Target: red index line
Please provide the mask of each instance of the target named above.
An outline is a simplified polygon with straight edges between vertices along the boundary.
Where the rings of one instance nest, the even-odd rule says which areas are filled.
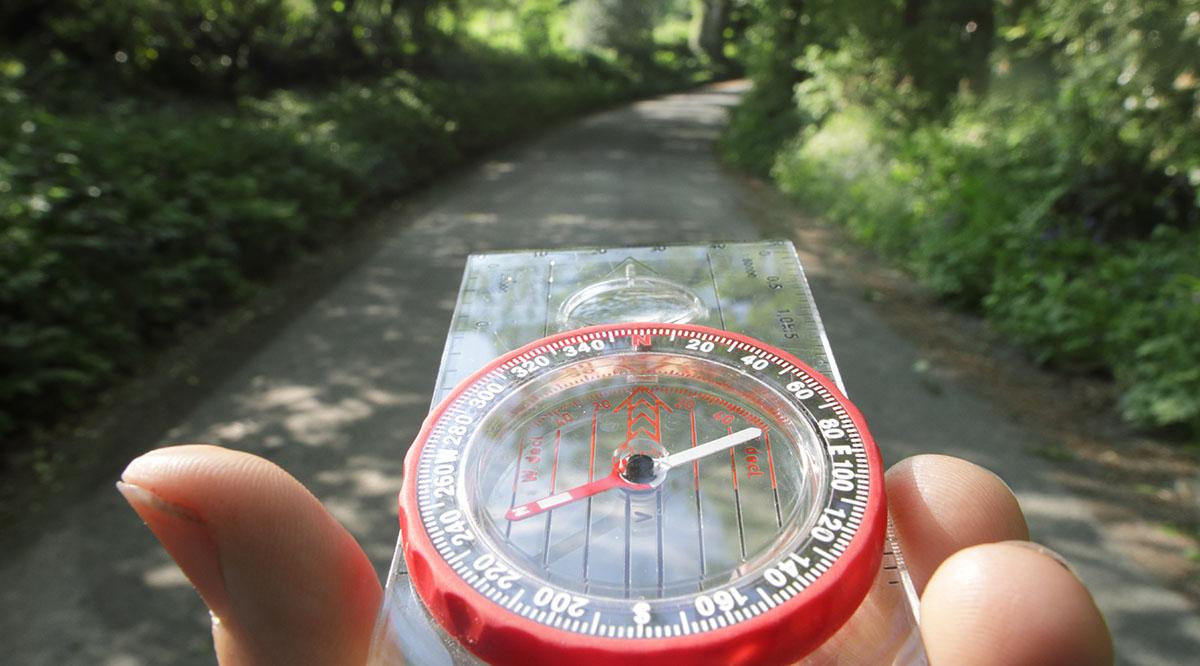
[[[590,482],[594,480],[594,472],[595,454],[597,434],[597,426],[599,407],[594,407],[591,426],[590,445],[589,471],[588,480]]]
[[[555,447],[551,478],[550,491],[552,495],[555,491],[557,470],[559,458],[559,454],[561,439],[561,429],[557,429],[556,432]]]
[[[739,536],[740,549],[742,561],[746,560],[746,549],[744,527],[742,515],[742,511],[736,466],[735,446],[729,449],[733,484],[733,489]],[[733,434],[732,426],[727,426],[728,433]]]
[[[768,431],[764,429],[763,432],[763,438],[765,441],[767,451],[771,483],[773,489],[777,487],[776,482],[776,475],[773,463],[773,459],[771,445]]]
[[[516,469],[514,474],[514,478],[509,512],[511,513],[513,507],[517,496],[518,484],[520,477],[521,465],[523,458],[523,452],[525,440],[522,436],[520,440]],[[511,534],[511,521],[505,525],[505,535],[507,539]]]
[[[777,519],[777,524],[782,528],[782,514],[778,489],[777,489],[775,469],[773,463],[773,457],[769,435],[769,431],[764,429],[763,434],[767,451],[769,468],[775,508]]]
[[[555,447],[550,482],[550,497],[555,497],[556,484],[561,438],[561,428],[557,428],[555,435]],[[543,553],[542,560],[543,566],[547,565],[550,551],[551,529],[553,514],[547,512],[546,519],[545,533],[543,543]],[[544,504],[546,500],[544,500],[538,504],[540,505]]]
[[[738,477],[736,469],[736,459],[734,451],[738,447],[731,447],[729,450],[732,475],[733,490],[737,491],[739,486],[738,481]],[[732,426],[727,426],[728,434],[732,434]]]
[[[523,458],[524,438],[522,437],[520,441],[516,470],[514,475],[513,488],[513,496],[515,501],[520,474],[521,463]]]
[[[691,409],[691,448],[696,449],[696,409]],[[696,475],[696,490],[700,492],[700,461],[696,460],[691,461],[691,473]]]

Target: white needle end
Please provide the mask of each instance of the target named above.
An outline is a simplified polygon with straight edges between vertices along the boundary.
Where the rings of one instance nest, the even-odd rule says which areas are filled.
[[[756,438],[762,436],[762,430],[756,427],[749,427],[711,441],[701,445],[672,454],[661,460],[660,463],[667,468],[675,467],[721,451]]]

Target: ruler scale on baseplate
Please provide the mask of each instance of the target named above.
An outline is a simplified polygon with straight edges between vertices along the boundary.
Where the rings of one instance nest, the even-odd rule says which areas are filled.
[[[911,583],[887,533],[881,462],[860,415],[846,399],[811,293],[792,244],[783,242],[497,253],[469,257],[439,375],[434,410],[409,454],[401,510],[405,560],[398,547],[372,656],[377,664],[402,651],[411,663],[504,663],[561,658],[588,663],[608,653],[629,659],[724,660],[730,663],[843,660],[852,652],[865,663],[922,663]]]

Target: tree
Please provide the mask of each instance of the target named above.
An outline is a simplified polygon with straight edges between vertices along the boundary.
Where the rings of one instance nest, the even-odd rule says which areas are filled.
[[[719,74],[729,69],[730,63],[724,52],[726,31],[729,27],[730,11],[730,0],[692,0],[692,17],[689,39],[689,46],[694,54]]]
[[[569,20],[568,46],[582,50],[610,49],[624,63],[638,70],[652,62],[654,47],[653,28],[664,10],[664,2],[660,0],[580,0],[571,6]]]

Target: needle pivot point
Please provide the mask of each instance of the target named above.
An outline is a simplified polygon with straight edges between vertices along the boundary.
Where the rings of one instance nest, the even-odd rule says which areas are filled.
[[[623,475],[626,480],[632,483],[647,484],[654,480],[655,475],[654,471],[655,463],[654,459],[648,455],[644,454],[634,454],[627,459]]]

